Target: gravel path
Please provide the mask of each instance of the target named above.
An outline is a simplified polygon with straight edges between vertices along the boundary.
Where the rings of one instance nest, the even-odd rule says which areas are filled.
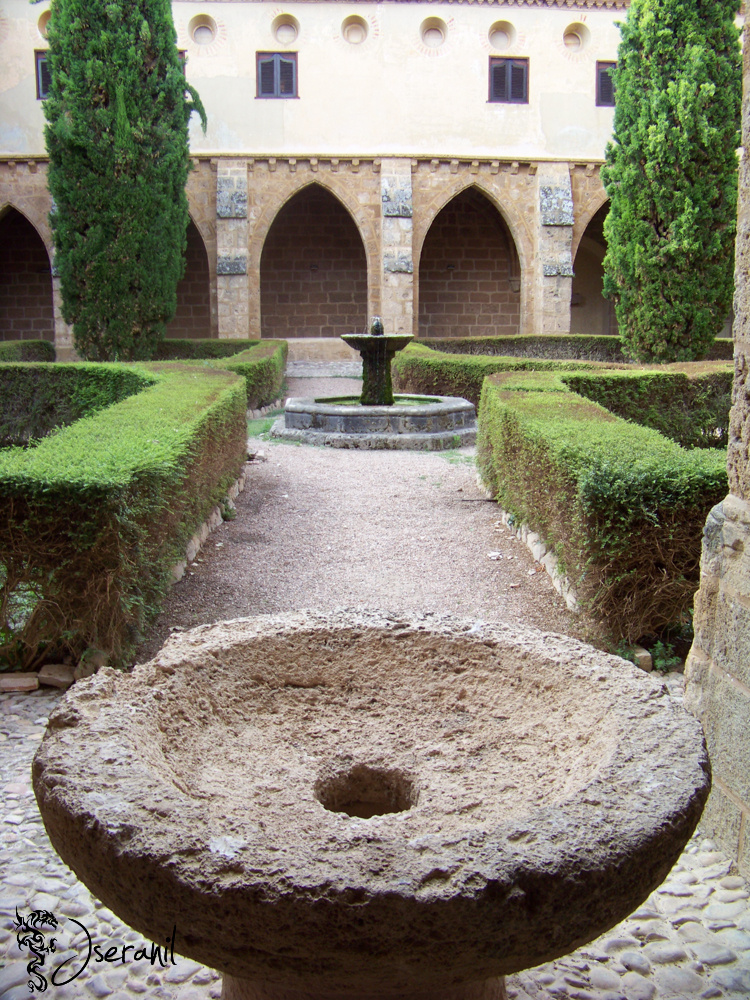
[[[345,605],[448,611],[490,620],[522,621],[549,630],[580,636],[581,624],[567,609],[524,546],[500,527],[497,509],[477,487],[471,450],[450,454],[342,451],[258,441],[268,460],[251,463],[245,492],[237,500],[237,517],[214,531],[184,580],[173,589],[164,613],[141,650],[141,660],[156,651],[171,627],[187,627],[224,618],[308,607],[324,609]],[[509,1000],[655,1000],[750,996],[750,891],[724,854],[697,833],[664,884],[630,918],[593,943],[553,963],[508,978]],[[79,969],[86,954],[82,932],[73,940],[71,918],[80,921],[102,952],[113,945],[140,944],[141,939],[93,897],[58,858],[47,840],[30,786],[31,761],[48,716],[61,694],[43,689],[28,695],[0,695],[0,965],[0,1000],[28,998],[27,952],[19,950],[13,927],[16,910],[48,909],[61,920],[56,955],[47,957],[47,973],[69,957]],[[177,913],[177,964],[163,966],[146,958],[103,964],[93,960],[71,984],[49,987],[50,1000],[111,997],[115,1000],[213,1000],[221,994],[217,974],[179,955],[180,918]],[[343,378],[320,380],[323,369],[301,369],[311,377],[289,379],[289,395],[331,395],[356,391],[357,383]],[[681,676],[665,678],[675,698],[681,697]]]
[[[500,524],[498,508],[477,485],[473,448],[444,453],[329,449],[267,440],[252,443],[267,459],[250,465],[245,490],[237,499],[237,517],[214,530],[186,576],[173,590],[158,624],[138,654],[141,659],[155,654],[172,626],[188,628],[202,623],[256,614],[311,608],[322,610],[345,606],[364,606],[403,611],[448,611],[485,620],[522,621],[543,629],[583,637],[583,624],[572,614],[527,549]],[[360,381],[344,378],[289,378],[288,396],[340,395],[359,392]]]

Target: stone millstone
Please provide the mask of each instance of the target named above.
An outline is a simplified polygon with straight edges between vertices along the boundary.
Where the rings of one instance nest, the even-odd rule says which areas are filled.
[[[33,765],[34,786],[50,840],[68,865],[124,921],[159,942],[177,925],[177,951],[239,979],[268,985],[269,990],[381,996],[429,993],[518,971],[558,957],[605,931],[635,909],[666,876],[697,824],[709,787],[709,767],[699,723],[670,699],[662,683],[622,660],[571,639],[530,630],[433,616],[405,619],[376,612],[345,610],[237,620],[174,635],[155,659],[126,675],[107,668],[72,688],[52,718]]]

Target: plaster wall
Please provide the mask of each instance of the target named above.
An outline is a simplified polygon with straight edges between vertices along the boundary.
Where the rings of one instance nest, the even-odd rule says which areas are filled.
[[[500,4],[319,2],[276,5],[254,2],[178,2],[172,5],[179,46],[187,52],[187,78],[198,90],[208,113],[209,129],[204,137],[194,116],[190,145],[195,153],[361,155],[497,156],[498,150],[514,158],[600,159],[612,127],[613,108],[596,107],[596,61],[615,61],[619,36],[615,22],[624,15],[622,10],[540,8]],[[49,0],[32,5],[25,0],[1,0],[0,19],[0,154],[37,155],[44,154],[42,102],[36,98],[34,51],[48,46],[37,24],[49,6]],[[298,99],[256,98],[256,52],[295,52],[298,60]],[[489,61],[491,56],[529,59],[529,104],[489,103]],[[189,27],[195,15],[208,14],[217,25],[213,42],[204,46],[194,41]],[[365,21],[367,36],[359,45],[348,42],[342,32],[343,20],[354,14]],[[298,36],[288,44],[278,40],[273,25],[281,12],[297,20]],[[426,20],[439,19],[444,27],[444,43],[434,48],[422,41]],[[497,49],[489,39],[498,20],[510,25],[508,45]],[[562,40],[571,24],[583,24],[581,50],[571,50]]]

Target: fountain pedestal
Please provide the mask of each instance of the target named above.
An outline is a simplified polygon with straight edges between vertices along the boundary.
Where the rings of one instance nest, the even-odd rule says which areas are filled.
[[[412,335],[402,334],[348,334],[341,337],[344,342],[359,352],[363,361],[363,385],[360,400],[361,405],[394,405],[391,372],[391,363],[396,353],[403,349],[414,339]]]

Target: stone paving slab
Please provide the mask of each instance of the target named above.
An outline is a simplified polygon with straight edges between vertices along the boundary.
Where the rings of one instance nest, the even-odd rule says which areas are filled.
[[[49,714],[63,694],[43,689],[26,694],[0,696],[0,1000],[19,1000],[30,996],[26,966],[31,955],[18,947],[14,926],[16,909],[25,916],[33,909],[47,909],[58,918],[57,950],[45,958],[44,972],[48,976],[67,959],[71,960],[55,978],[61,983],[78,971],[76,978],[64,985],[49,985],[46,995],[52,1000],[111,998],[115,1000],[134,1000],[139,997],[161,1000],[216,1000],[222,992],[218,974],[179,955],[180,928],[178,915],[174,964],[165,946],[155,955],[152,947],[91,895],[56,855],[46,836],[30,784],[30,766]],[[686,1000],[723,997],[732,1000],[750,996],[750,891],[727,857],[698,832],[666,880],[633,915],[594,942],[557,961],[508,978],[508,1000]],[[674,698],[681,698],[681,676],[673,674],[666,679]],[[83,927],[91,937],[92,957],[84,968],[88,947]],[[109,962],[97,961],[96,947],[102,956],[115,947]]]

